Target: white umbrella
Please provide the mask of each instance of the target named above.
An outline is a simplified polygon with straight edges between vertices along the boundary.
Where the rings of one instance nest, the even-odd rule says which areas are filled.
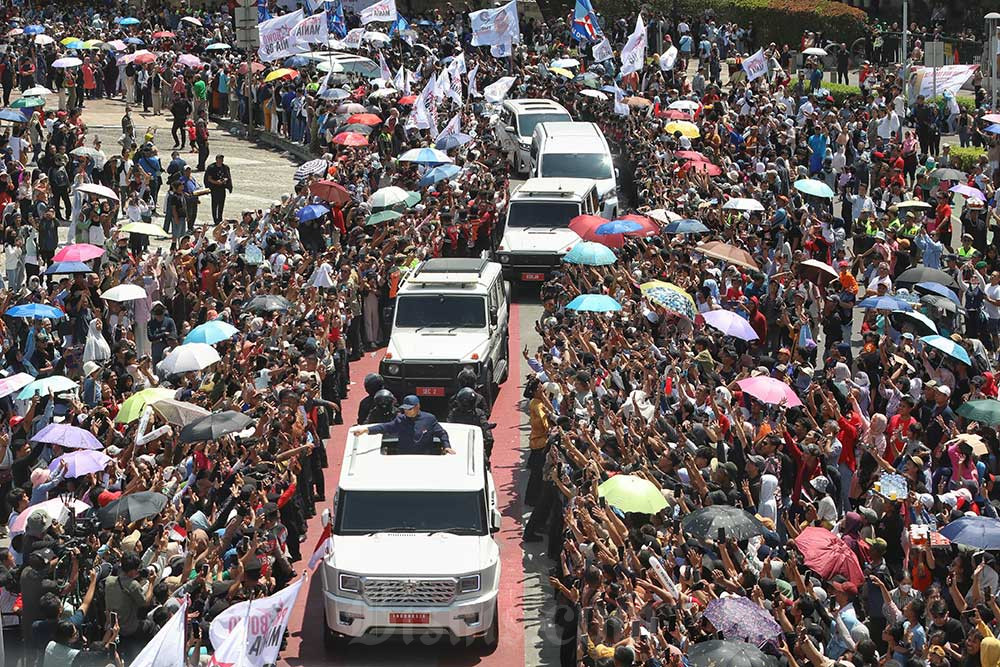
[[[138,285],[132,284],[121,284],[111,288],[100,294],[101,298],[108,301],[122,302],[143,299],[148,296],[144,288]]]
[[[382,88],[372,92],[369,96],[369,98],[379,98],[390,97],[401,94],[398,91],[392,88]]]
[[[683,217],[676,213],[663,209],[653,209],[645,213],[646,216],[654,220],[663,224],[668,224],[671,222],[683,219]]]
[[[672,102],[668,105],[668,109],[671,109],[696,112],[701,105],[698,102],[690,100],[679,100]]]
[[[43,86],[35,86],[25,90],[21,95],[25,97],[30,96],[41,96],[53,94],[54,92]]]
[[[828,55],[827,51],[822,48],[818,47],[812,47],[805,49],[802,53],[806,55],[824,56]]]
[[[373,44],[388,44],[392,39],[384,33],[377,31],[367,31],[362,34],[362,39],[370,42]]]
[[[55,42],[54,38],[44,34],[39,34],[34,37],[34,43],[37,45],[47,45],[52,44]]]
[[[188,402],[165,398],[154,401],[151,405],[154,411],[169,423],[175,425],[183,427],[192,422],[202,418],[211,414],[209,410]]]
[[[187,22],[200,27],[203,25],[200,19],[194,17],[188,16],[189,17],[184,17],[179,21],[183,22]]]
[[[75,499],[70,500],[69,504],[61,497],[29,506],[19,514],[11,528],[13,532],[23,532],[29,517],[36,512],[43,513],[55,522],[64,524],[69,520],[71,511],[77,515],[91,509],[86,503]]]
[[[572,68],[576,67],[580,64],[578,60],[574,58],[560,58],[552,61],[550,64],[551,67]]]
[[[607,100],[608,98],[606,94],[600,91],[591,89],[582,89],[579,94],[585,96],[590,97],[601,100]]]
[[[56,60],[52,63],[52,67],[57,68],[68,68],[80,66],[84,63],[81,59],[74,57],[65,57]]]
[[[210,345],[203,343],[188,343],[180,346],[171,351],[160,363],[158,367],[164,374],[170,375],[193,371],[199,371],[221,360],[221,358],[217,351]]]
[[[405,202],[408,196],[408,192],[402,188],[395,186],[388,186],[378,190],[369,197],[368,204],[373,208],[383,208],[390,207]]]
[[[102,197],[104,197],[118,201],[118,195],[111,188],[98,184],[87,183],[77,186],[77,189],[81,192],[92,194]]]
[[[748,198],[732,198],[723,205],[723,209],[730,210],[755,211],[763,211],[766,209],[759,201]]]

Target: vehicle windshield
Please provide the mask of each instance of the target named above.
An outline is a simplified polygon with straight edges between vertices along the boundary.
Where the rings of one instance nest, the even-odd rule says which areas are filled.
[[[570,220],[580,214],[580,203],[570,201],[514,201],[509,204],[508,218],[507,223],[508,227],[530,228],[547,227],[566,227]]]
[[[571,117],[566,113],[560,112],[556,113],[523,114],[518,117],[518,132],[521,137],[531,137],[536,125],[543,122],[564,121],[572,121]]]
[[[612,178],[612,164],[609,156],[595,153],[545,153],[542,159],[540,176],[545,177],[556,177],[579,178],[598,180]]]
[[[428,491],[344,491],[339,495],[335,531],[339,535],[354,535],[384,532],[448,532],[481,535],[486,534],[487,520],[485,509],[485,502],[482,491],[454,492]]]
[[[459,328],[486,328],[486,298],[481,295],[445,295],[404,295],[398,297],[396,307],[395,326],[406,328],[436,327]]]

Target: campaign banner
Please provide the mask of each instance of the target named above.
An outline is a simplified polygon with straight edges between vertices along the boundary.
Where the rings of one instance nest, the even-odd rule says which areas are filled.
[[[487,102],[494,103],[498,103],[504,100],[506,96],[516,79],[514,76],[501,77],[500,79],[484,88],[484,96]]]
[[[748,83],[760,77],[766,75],[767,71],[767,60],[764,55],[763,47],[755,53],[742,61],[742,67],[747,76]]]
[[[307,17],[294,26],[291,33],[299,43],[313,44],[321,43],[325,45],[329,40],[329,30],[328,17],[325,10],[321,12]]]
[[[301,9],[294,12],[273,18],[258,25],[260,45],[258,51],[260,59],[266,63],[309,50],[308,46],[300,43],[290,32],[304,17]]]
[[[642,70],[645,58],[647,45],[646,27],[642,19],[641,13],[639,14],[636,21],[635,28],[621,52],[620,59],[622,64],[620,74],[624,75]]]
[[[595,62],[603,62],[612,59],[614,54],[612,47],[606,35],[602,40],[594,45],[592,49],[592,54]]]
[[[918,94],[927,97],[942,95],[946,92],[956,95],[961,88],[975,73],[980,65],[950,65],[936,68],[922,66],[914,68],[914,84],[913,88]]]
[[[342,41],[344,47],[350,49],[356,49],[360,48],[362,40],[365,30],[362,28],[354,28],[348,32]]]
[[[517,11],[517,0],[513,0],[498,8],[481,10],[469,13],[469,17],[473,34],[471,42],[473,46],[491,46],[504,44],[519,43],[520,39],[519,21]]]
[[[678,54],[678,48],[671,46],[659,57],[659,64],[661,71],[671,71],[675,66]]]
[[[360,16],[361,24],[366,25],[372,22],[394,23],[397,19],[397,13],[395,0],[380,0],[361,11]]]
[[[245,654],[249,667],[263,667],[277,662],[278,656],[293,606],[306,577],[300,577],[297,581],[273,595],[259,599],[241,602],[226,609],[213,620],[210,626],[210,634],[212,645],[216,647],[226,646],[226,640],[233,631],[245,632]],[[245,623],[245,628],[239,628],[241,623]]]

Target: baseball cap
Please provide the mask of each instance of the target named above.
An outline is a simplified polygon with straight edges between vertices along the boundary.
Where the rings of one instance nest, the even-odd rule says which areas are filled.
[[[747,457],[747,461],[754,464],[758,469],[762,469],[766,464],[766,460],[763,456],[757,455],[752,455]]]
[[[946,385],[939,385],[935,388],[938,392],[946,396],[950,396],[951,392],[951,388]]]
[[[418,397],[414,395],[408,395],[403,398],[401,405],[402,409],[408,409],[420,406],[420,402]]]
[[[877,536],[876,538],[866,538],[865,541],[872,549],[877,551],[881,554],[885,554],[887,550],[888,545],[886,540]]]

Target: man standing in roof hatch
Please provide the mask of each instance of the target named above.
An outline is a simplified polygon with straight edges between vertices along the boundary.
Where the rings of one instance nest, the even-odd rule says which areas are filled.
[[[396,416],[394,420],[380,424],[354,426],[351,430],[354,435],[375,434],[395,435],[398,439],[396,446],[399,454],[453,454],[447,433],[433,414],[421,412],[418,396],[408,395],[403,400],[401,406],[402,413]],[[434,441],[435,436],[439,442]]]

